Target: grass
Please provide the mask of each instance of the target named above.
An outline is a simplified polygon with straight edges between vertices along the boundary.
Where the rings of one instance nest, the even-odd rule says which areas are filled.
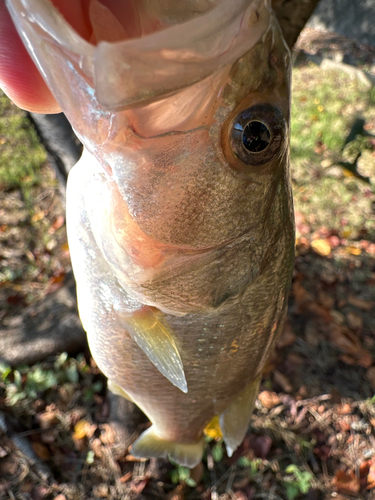
[[[25,112],[19,109],[0,91],[0,186],[3,190],[20,189],[25,199],[30,199],[31,195],[30,188],[40,182],[40,167],[46,160],[46,153],[39,141],[35,131],[28,120]]]
[[[351,145],[341,151],[345,140],[356,118],[360,117],[364,119],[368,128],[375,130],[374,88],[370,91],[361,82],[338,70],[322,70],[312,63],[305,67],[295,68],[293,75],[291,141],[291,152],[292,172],[296,211],[301,214],[312,232],[324,227],[337,230],[339,234],[356,239],[361,235],[369,233],[371,239],[375,237],[372,203],[374,199],[374,192],[371,186],[354,177],[337,165],[338,161],[351,161],[355,149],[362,153],[358,164],[360,174],[375,179],[375,162],[373,152],[374,148],[367,139]]]

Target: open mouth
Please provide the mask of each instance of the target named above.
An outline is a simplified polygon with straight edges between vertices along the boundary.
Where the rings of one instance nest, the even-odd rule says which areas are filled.
[[[222,0],[209,1],[205,0],[181,0],[177,2],[173,0],[160,0],[156,2],[148,0],[76,0],[72,1],[62,0],[50,0],[53,4],[75,31],[85,40],[94,45],[100,42],[117,42],[142,37],[160,30],[165,29],[169,26],[183,22],[203,14],[215,8]]]
[[[158,97],[167,95],[202,80],[224,66],[233,62],[254,46],[269,26],[270,13],[266,0],[70,0],[5,0],[17,28],[30,52],[63,110],[66,106],[59,95],[58,87],[62,79],[74,79],[71,72],[82,73],[86,82],[90,82],[97,101],[103,109],[114,111],[121,110],[135,104],[151,102]],[[66,64],[62,63],[60,54],[66,57]]]

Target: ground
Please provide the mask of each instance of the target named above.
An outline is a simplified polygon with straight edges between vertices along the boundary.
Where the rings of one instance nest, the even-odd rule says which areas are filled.
[[[64,500],[94,498],[223,499],[357,499],[375,499],[375,227],[374,223],[375,141],[375,92],[364,80],[339,68],[322,69],[304,52],[337,60],[348,57],[369,74],[374,69],[375,51],[338,37],[307,30],[299,42],[294,72],[292,118],[292,177],[296,209],[296,261],[287,320],[274,354],[266,367],[250,430],[242,445],[230,459],[226,455],[216,426],[207,431],[207,450],[203,463],[191,472],[168,461],[136,461],[129,450],[123,453],[113,451],[113,433],[107,423],[109,408],[105,380],[87,351],[72,358],[63,353],[31,367],[0,367],[0,499]],[[63,206],[56,192],[57,183],[44,153],[25,115],[0,96],[0,320],[11,317],[19,308],[41,299],[61,285],[70,269],[68,248],[66,244]]]

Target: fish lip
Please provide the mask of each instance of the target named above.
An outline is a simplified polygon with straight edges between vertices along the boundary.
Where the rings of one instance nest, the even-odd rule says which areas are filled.
[[[87,42],[76,33],[59,12],[48,0],[6,0],[6,4],[20,34],[27,32],[27,39],[30,39],[30,33],[51,41],[56,48],[65,50],[67,59],[77,66],[93,84],[99,104],[107,110],[119,110],[141,102],[148,102],[158,97],[167,95],[202,80],[220,68],[235,61],[254,46],[268,28],[271,14],[268,0],[227,0],[220,3],[211,10],[184,22],[141,37],[114,43],[102,42],[96,47]],[[255,11],[259,19],[252,25],[251,16]]]

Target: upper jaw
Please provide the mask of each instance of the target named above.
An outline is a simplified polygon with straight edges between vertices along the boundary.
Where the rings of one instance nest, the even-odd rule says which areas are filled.
[[[106,110],[117,111],[136,104],[150,102],[201,80],[228,64],[232,63],[255,45],[268,28],[270,20],[269,0],[224,0],[211,10],[185,22],[145,36],[115,43],[101,42],[95,47],[80,37],[65,20],[49,0],[5,0],[17,28],[32,56],[42,72],[51,90],[55,94],[64,112],[67,106],[58,90],[59,83],[63,77],[69,79],[73,70],[81,72],[85,81],[90,83],[94,91],[97,105]],[[62,52],[65,56],[65,63],[61,68],[62,58],[53,56]]]

